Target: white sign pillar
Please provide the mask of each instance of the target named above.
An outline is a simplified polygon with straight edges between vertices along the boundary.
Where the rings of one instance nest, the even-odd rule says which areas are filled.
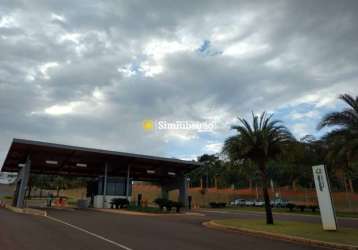
[[[332,200],[331,195],[330,186],[328,176],[324,165],[312,166],[313,171],[314,179],[316,190],[321,218],[322,224],[324,230],[337,230],[336,218]]]

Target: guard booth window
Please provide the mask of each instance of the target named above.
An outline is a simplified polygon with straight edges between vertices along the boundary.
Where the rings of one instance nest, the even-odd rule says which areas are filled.
[[[126,178],[120,177],[108,177],[107,182],[107,190],[106,195],[121,196],[125,196],[126,194]],[[96,181],[98,189],[96,194],[95,192],[95,195],[101,195],[103,194],[104,184],[104,179],[105,178],[101,177]],[[129,190],[128,194],[131,195],[132,189],[131,181],[130,180]]]

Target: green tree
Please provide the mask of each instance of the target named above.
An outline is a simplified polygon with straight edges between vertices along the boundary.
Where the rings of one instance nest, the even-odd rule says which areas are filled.
[[[283,185],[291,185],[293,190],[295,190],[298,184],[302,187],[309,187],[313,184],[312,179],[312,166],[322,163],[324,160],[325,152],[322,147],[322,144],[311,135],[306,135],[298,141],[291,143],[286,147],[285,154],[281,155],[277,164],[279,169],[275,170],[279,172],[279,176]]]
[[[206,178],[205,179],[204,181],[202,177],[202,181],[205,183],[205,187],[208,188],[214,184],[215,187],[217,187],[217,179],[220,175],[222,171],[223,167],[222,161],[220,160],[218,155],[212,154],[214,155],[205,154],[199,157],[198,156],[198,161],[202,163],[203,163],[203,167],[200,170],[201,176]]]
[[[252,124],[242,118],[238,118],[241,124],[232,126],[239,134],[230,137],[225,141],[223,151],[228,154],[229,158],[234,161],[241,160],[248,160],[254,162],[261,175],[263,194],[265,203],[266,217],[266,224],[273,224],[273,219],[268,190],[268,186],[267,165],[268,161],[277,159],[279,155],[283,152],[285,146],[294,140],[293,136],[286,127],[282,125],[280,121],[272,120],[272,115],[269,116],[264,112],[259,116],[252,114]]]

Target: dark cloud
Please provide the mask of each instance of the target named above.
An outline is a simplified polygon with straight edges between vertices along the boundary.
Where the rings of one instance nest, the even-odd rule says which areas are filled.
[[[300,103],[308,103],[312,105],[332,105],[336,96],[342,92],[357,93],[358,33],[358,1],[216,1],[202,1],[129,1],[125,3],[114,1],[98,2],[76,1],[2,1],[0,12],[0,135],[2,156],[13,137],[21,137],[159,155],[172,154],[179,156],[188,150],[173,152],[174,145],[202,145],[192,151],[194,156],[209,147],[205,144],[217,145],[218,141],[204,140],[193,142],[200,135],[190,132],[180,134],[157,132],[147,133],[140,127],[143,119],[195,120],[216,119],[221,127],[217,130],[216,139],[227,135],[227,125],[236,116],[264,110],[272,111],[284,107],[294,107]],[[303,133],[303,126],[297,125],[299,129]],[[206,51],[200,50],[204,43]]]

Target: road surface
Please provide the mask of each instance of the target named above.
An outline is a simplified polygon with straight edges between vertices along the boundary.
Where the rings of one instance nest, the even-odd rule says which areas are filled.
[[[170,249],[177,250],[229,250],[233,249],[270,250],[286,249],[291,250],[300,250],[317,249],[317,247],[311,247],[280,241],[251,236],[234,232],[228,232],[206,228],[201,225],[202,222],[211,219],[211,215],[205,216],[183,215],[145,216],[139,216],[116,214],[86,210],[77,210],[73,211],[63,210],[48,210],[49,218],[37,216],[14,213],[4,209],[0,209],[0,245],[2,250],[81,250],[108,250],[112,249],[139,250],[165,250]]]

